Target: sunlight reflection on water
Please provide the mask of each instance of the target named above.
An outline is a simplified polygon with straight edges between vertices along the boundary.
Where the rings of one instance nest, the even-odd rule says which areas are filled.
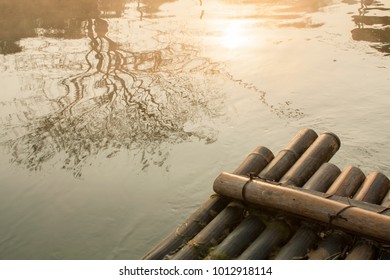
[[[90,259],[119,258],[140,258],[148,249],[169,232],[211,193],[211,183],[219,172],[233,170],[254,146],[264,145],[276,153],[302,127],[333,131],[341,138],[342,146],[335,158],[340,167],[349,164],[357,165],[367,172],[373,170],[390,173],[388,89],[389,85],[389,35],[388,5],[381,0],[365,6],[358,1],[313,0],[175,1],[124,0],[106,1],[87,0],[57,1],[38,0],[33,2],[0,0],[0,85],[0,139],[2,150],[0,170],[0,259],[73,258]]]

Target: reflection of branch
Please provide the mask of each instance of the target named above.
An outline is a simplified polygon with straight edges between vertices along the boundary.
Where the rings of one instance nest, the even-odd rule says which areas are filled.
[[[136,7],[137,10],[140,14],[140,21],[144,20],[143,19],[143,15],[144,15],[143,11],[140,6],[140,0],[137,0],[137,9]]]
[[[169,46],[161,50],[138,53],[120,49],[119,45],[107,37],[108,23],[102,19],[88,20],[87,30],[91,48],[85,56],[88,68],[83,72],[64,79],[59,84],[66,92],[56,99],[58,110],[41,118],[32,118],[27,126],[27,133],[8,142],[13,152],[14,162],[25,165],[34,170],[39,169],[43,163],[53,158],[59,153],[65,153],[64,168],[73,170],[75,176],[80,176],[83,167],[91,157],[102,153],[111,158],[122,149],[143,151],[141,159],[142,169],[152,164],[163,165],[167,155],[159,149],[162,142],[178,143],[195,137],[208,143],[215,141],[215,133],[201,128],[185,128],[190,123],[195,123],[203,117],[212,117],[218,115],[218,108],[213,105],[212,93],[202,88],[202,82],[198,83],[190,77],[192,68],[188,66],[195,61],[200,61],[195,71],[207,71],[207,60],[195,57],[184,48],[179,49]],[[182,55],[175,56],[177,50],[181,50]]]

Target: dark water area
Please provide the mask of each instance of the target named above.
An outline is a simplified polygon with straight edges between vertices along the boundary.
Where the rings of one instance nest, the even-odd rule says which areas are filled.
[[[138,259],[176,227],[211,194],[213,181],[220,172],[233,170],[254,147],[262,144],[276,153],[302,128],[309,127],[319,131],[332,131],[341,138],[341,149],[332,161],[341,167],[351,164],[360,167],[366,174],[375,170],[390,176],[390,97],[390,6],[386,1],[324,0],[263,0],[202,0],[139,1],[121,0],[56,0],[12,1],[0,0],[0,259]]]

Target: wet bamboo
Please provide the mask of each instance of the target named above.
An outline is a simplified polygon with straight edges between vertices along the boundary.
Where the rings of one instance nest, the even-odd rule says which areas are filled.
[[[317,137],[316,136],[315,132],[309,129],[304,129],[296,136],[294,138],[287,147],[289,147],[294,153],[298,155],[302,154],[313,141],[313,136]],[[252,155],[249,155],[246,161],[241,165],[233,172],[237,173],[244,174],[252,173],[252,175],[257,175],[260,169],[252,168],[248,168],[248,166],[253,166],[253,164],[245,163],[250,160],[254,161]],[[185,246],[189,248],[183,250],[184,252],[180,252],[173,257],[178,259],[183,258],[195,258],[196,250],[190,249],[191,246]],[[292,159],[292,163],[284,161],[284,163],[278,165],[281,169],[281,170],[286,169],[284,165],[290,165],[296,160]],[[271,165],[276,163],[278,161],[272,160]],[[207,235],[203,235],[203,239],[207,239]],[[276,174],[281,171],[279,170],[275,172],[272,174]],[[283,176],[282,172],[279,176]],[[268,178],[272,178],[272,176],[268,176]],[[268,155],[267,159],[271,158]],[[198,237],[196,235],[194,239]],[[200,242],[197,239],[196,242]],[[263,165],[261,169],[263,169]]]
[[[143,258],[144,259],[156,260],[165,258],[164,257],[179,248],[201,231],[213,218],[225,208],[228,202],[215,193],[204,203],[183,223],[173,232],[148,252]],[[262,146],[258,146],[250,153],[234,172],[236,174],[246,175],[248,173],[253,172],[256,176],[274,157],[270,150]]]
[[[303,154],[297,161],[280,180],[279,182],[283,184],[292,185],[299,187],[303,186],[310,178],[320,167],[324,163],[330,160],[340,147],[340,141],[338,137],[334,134],[329,132],[325,132],[320,134],[318,138],[314,142]]]
[[[290,236],[291,228],[283,221],[275,220],[269,223],[268,223],[265,229],[256,239],[237,259],[240,260],[258,260],[267,259],[275,248],[286,242]]]
[[[354,197],[354,199],[358,199],[366,202],[378,204],[383,201],[387,193],[390,189],[390,181],[383,173],[373,172],[367,176],[365,181]],[[373,259],[377,255],[379,250],[372,242],[367,240],[361,239],[357,244],[348,254],[346,258],[348,260],[364,260]]]
[[[272,181],[278,181],[286,172],[301,156],[312,144],[318,136],[312,129],[302,129],[278,154],[264,170],[260,173],[259,177]],[[292,231],[285,221],[276,221],[269,223],[264,231],[241,255],[238,259],[265,259],[271,252],[274,246],[279,246],[286,242]]]
[[[280,179],[291,167],[310,146],[315,140],[318,136],[314,130],[305,128],[300,131],[276,156],[270,163],[266,168],[264,168],[260,174],[260,177],[269,180],[275,181],[279,181]]]
[[[259,146],[255,148],[246,158],[234,172],[234,173],[239,174],[246,175],[247,173],[258,174],[274,157],[271,151],[264,147]],[[215,224],[219,224],[223,229],[223,223],[226,223],[228,228],[234,219],[236,219],[234,214],[231,209],[234,209],[238,207],[229,207],[230,203],[226,210],[226,208],[213,220]],[[203,228],[197,228],[197,232],[193,232],[192,236],[186,240],[196,239],[197,235],[201,236],[195,242],[201,244],[201,242],[207,244],[207,239],[209,238],[206,233],[210,233],[204,226],[204,225],[208,225],[210,221],[206,222],[208,223],[203,223]],[[184,250],[178,251],[181,253],[173,257],[174,258],[178,256],[182,258],[194,258],[198,256],[199,250],[193,250],[196,246],[191,249],[190,248],[189,253]],[[241,215],[243,211],[235,209],[236,214]],[[229,215],[221,213],[224,211],[231,214]],[[176,249],[181,247],[179,245]],[[180,244],[184,246],[184,243]],[[201,245],[204,247],[207,245]],[[217,198],[220,200],[222,198]],[[193,253],[191,256],[191,252]]]
[[[386,246],[381,246],[384,248],[381,248],[381,254],[380,259],[385,260],[390,260],[390,245]],[[390,189],[387,194],[382,201],[381,205],[385,207],[390,208]]]
[[[301,192],[321,197],[353,206],[354,207],[358,207],[367,210],[384,214],[390,216],[390,208],[380,205],[365,202],[354,199],[350,199],[359,188],[359,184],[363,181],[365,177],[363,172],[357,167],[350,166],[346,167],[340,175],[332,185],[325,193],[317,191],[315,186],[310,189],[304,188],[306,187],[299,188],[292,186],[284,186],[286,187],[300,190]],[[335,192],[334,184],[338,181],[342,183],[339,189]],[[339,180],[345,176],[347,177],[345,181]],[[359,183],[354,186],[353,182]],[[390,201],[388,197],[386,201]],[[329,191],[333,188],[332,192]],[[345,196],[339,196],[341,195],[347,195]]]
[[[324,163],[304,185],[302,188],[305,189],[312,190],[325,193],[340,174],[341,172],[339,168],[335,165],[327,162],[328,163]]]
[[[264,147],[260,146],[254,149],[246,158],[233,172],[233,174],[244,175],[252,174],[254,175],[258,175],[274,158],[274,156],[272,152],[268,149]]]
[[[216,246],[219,242],[225,238],[227,233],[228,233],[242,220],[244,212],[244,208],[241,203],[231,202],[221,213],[208,224],[192,239],[174,255],[173,255],[172,259],[177,260],[187,260],[200,259],[205,257],[212,246]]]
[[[312,226],[302,225],[295,233],[286,245],[282,247],[282,248],[275,258],[280,260],[285,259],[292,259],[303,258],[318,239],[316,232],[318,230],[317,227]],[[336,166],[330,163],[324,163],[302,188],[308,190],[313,190],[322,192],[326,191],[341,173],[340,169]]]
[[[347,244],[348,239],[350,239],[350,235],[338,230],[334,230],[320,242],[317,249],[309,253],[308,256],[309,259],[329,259],[336,258],[340,257],[343,253],[344,249]],[[355,193],[359,187],[365,179],[365,175],[359,168],[351,166],[347,166],[330,187],[326,193],[333,195],[337,194],[342,195],[349,197],[355,194]]]
[[[318,239],[318,237],[313,226],[306,225],[302,225],[293,236],[285,246],[280,250],[275,258],[277,260],[281,260],[300,259],[306,255],[308,250]]]
[[[324,136],[317,142],[317,136],[313,131],[307,130],[305,131],[306,136],[301,138],[301,143],[293,141],[286,146],[264,170],[260,173],[260,177],[268,180],[277,181],[286,173],[286,171],[296,164],[297,160],[301,157],[311,158],[315,157],[315,153],[309,153],[306,151],[310,150],[318,152],[319,148],[327,146],[327,141],[324,141]],[[264,248],[260,248],[267,242],[262,242],[262,239],[266,239],[268,235],[264,233],[258,237],[258,240],[239,258],[265,258],[266,254],[264,254]],[[320,186],[331,183],[326,182],[331,179],[333,175],[332,171],[337,171],[337,167],[331,165],[327,167],[325,165],[324,169],[329,169],[325,173],[327,177],[330,173],[330,176],[317,184],[317,186]],[[284,242],[277,245],[280,245],[285,242],[286,232],[274,230],[273,235],[273,239]],[[292,172],[290,175],[291,179],[300,174]],[[306,163],[307,161],[301,161],[301,165]],[[310,238],[306,238],[307,241],[312,242]],[[311,146],[318,146],[315,150]],[[259,251],[263,252],[262,254],[258,254]],[[294,167],[298,169],[299,165]],[[288,228],[286,224],[284,228]],[[303,138],[306,141],[302,141]]]
[[[382,203],[382,202],[390,188],[390,181],[384,174],[377,172],[371,172],[367,177],[361,187],[353,198],[356,200],[360,200],[369,203],[378,204]]]
[[[352,166],[348,166],[344,168],[342,173],[335,181],[329,189],[328,188],[327,194],[331,195],[335,195],[343,197],[352,197],[356,192],[359,188],[362,183],[365,179],[365,175],[359,168]]]
[[[244,219],[215,249],[209,255],[206,259],[231,259],[236,257],[244,251],[257,237],[260,233],[264,230],[265,226],[261,219],[255,215],[251,214]]]
[[[227,173],[223,173],[217,177],[214,183],[214,191],[219,194],[227,197],[244,201],[265,207],[273,208],[320,222],[328,224],[338,228],[386,242],[390,242],[390,216],[380,214],[357,207],[352,207],[346,204],[318,196],[305,193],[294,187],[282,187],[272,183],[255,180],[248,180],[248,178]]]

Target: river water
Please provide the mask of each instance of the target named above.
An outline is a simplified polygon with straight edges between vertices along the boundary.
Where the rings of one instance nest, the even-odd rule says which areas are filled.
[[[139,259],[154,245],[172,231],[211,194],[213,181],[221,171],[231,171],[258,145],[266,146],[276,154],[303,127],[313,128],[316,132],[329,131],[336,133],[341,139],[341,148],[331,161],[341,168],[350,165],[359,166],[366,175],[375,170],[390,176],[390,7],[387,1],[365,1],[367,5],[355,0],[143,0],[137,1],[115,0],[38,0],[34,1],[0,0],[0,245],[0,259]]]

